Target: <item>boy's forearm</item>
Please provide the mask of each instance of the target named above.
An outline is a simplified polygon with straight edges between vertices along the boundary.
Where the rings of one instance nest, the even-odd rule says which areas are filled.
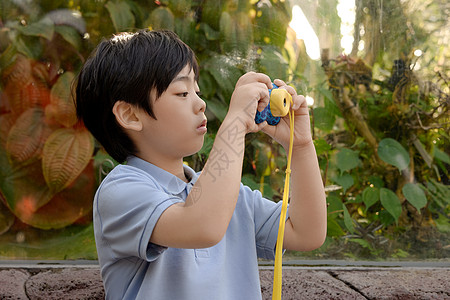
[[[225,119],[218,131],[208,159],[204,167],[202,172],[193,188],[195,192],[188,195],[185,206],[187,208],[192,208],[192,212],[194,217],[198,218],[198,223],[203,228],[199,231],[208,230],[205,234],[208,238],[217,239],[216,242],[220,241],[225,233],[234,211],[238,196],[240,186],[245,145],[245,126],[237,119],[229,120]]]
[[[289,208],[289,226],[291,226],[295,234],[294,245],[287,245],[289,249],[304,250],[310,250],[319,247],[323,242],[326,236],[326,197],[318,163],[316,152],[312,141],[310,144],[293,150],[292,159],[291,188],[291,196]]]

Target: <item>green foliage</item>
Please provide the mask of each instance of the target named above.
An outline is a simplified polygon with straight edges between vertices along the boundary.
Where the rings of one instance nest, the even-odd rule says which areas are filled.
[[[401,171],[407,168],[410,162],[410,158],[408,153],[400,143],[395,140],[391,138],[386,138],[381,140],[378,147],[378,155],[383,161],[392,165],[396,167]]]
[[[416,47],[423,49],[432,44],[426,38],[435,41],[435,37],[422,34],[425,29],[406,14],[408,8],[396,1],[391,2],[381,16],[379,11],[373,11],[366,0],[357,4],[357,21],[354,28],[365,28],[365,36],[354,35],[369,45],[368,50],[354,51],[352,57],[340,56],[332,60],[328,58],[326,50],[322,56],[322,66],[327,78],[327,90],[320,84],[316,89],[322,100],[320,105],[314,109],[315,132],[316,138],[325,140],[331,147],[326,151],[318,153],[325,183],[331,187],[338,185],[341,189],[340,193],[329,194],[327,199],[330,206],[340,198],[345,205],[342,212],[335,218],[340,226],[348,231],[347,242],[335,239],[334,247],[344,244],[349,248],[359,247],[359,253],[371,258],[380,255],[400,258],[421,251],[417,248],[424,247],[424,236],[432,237],[444,245],[448,244],[449,192],[449,159],[448,152],[450,148],[448,103],[449,99],[448,72],[442,71],[432,74],[427,72],[440,69],[428,53],[419,62],[428,68],[419,73],[413,70],[412,42],[401,29],[409,21],[418,31],[415,43]],[[367,21],[375,16],[384,18],[387,14],[399,16],[397,20],[383,22],[385,28],[390,28],[389,38],[371,30],[374,24]],[[401,53],[380,48],[374,41],[385,37],[387,43],[402,45]],[[400,242],[416,246],[403,252],[394,249]],[[369,224],[366,228],[378,229],[368,235],[362,224]],[[328,243],[326,252],[333,252],[332,246]],[[447,49],[441,56],[444,61],[448,54]],[[432,85],[435,89],[427,89],[426,85]],[[445,250],[438,255],[445,256]],[[389,239],[379,239],[380,235]],[[425,248],[434,248],[429,244]]]
[[[421,185],[410,183],[408,183],[403,186],[402,191],[402,192],[405,197],[417,210],[420,213],[421,208],[425,207],[427,203],[427,199],[425,194],[421,187]]]
[[[400,217],[402,211],[402,207],[400,201],[397,196],[394,192],[390,190],[385,188],[381,188],[380,191],[380,201],[382,205],[392,216],[397,223],[399,217]]]
[[[316,104],[311,110],[315,146],[327,191],[328,213],[328,238],[320,256],[367,258],[378,256],[405,258],[414,250],[402,246],[412,244],[421,245],[422,237],[429,235],[448,243],[450,191],[449,187],[448,78],[445,72],[434,73],[431,81],[421,80],[409,66],[415,63],[411,54],[415,47],[423,46],[424,54],[420,64],[428,70],[439,69],[435,61],[444,61],[449,51],[442,47],[434,47],[438,35],[425,34],[427,25],[437,32],[445,18],[439,15],[434,23],[411,17],[418,12],[408,12],[402,1],[392,1],[376,11],[364,1],[358,2],[355,28],[365,36],[356,35],[352,57],[342,56],[332,58],[322,55],[322,74],[318,64],[307,59],[304,41],[297,41],[287,29],[292,16],[289,1],[173,0],[151,1],[117,0],[95,1],[31,1],[27,10],[15,1],[0,1],[0,71],[1,75],[0,132],[0,234],[13,237],[18,230],[14,225],[15,218],[25,223],[34,230],[67,227],[90,213],[93,191],[108,171],[117,164],[74,124],[69,88],[71,80],[99,41],[121,31],[131,31],[142,28],[174,30],[196,53],[200,66],[199,85],[207,105],[208,131],[203,149],[185,161],[197,170],[201,169],[206,161],[218,128],[226,115],[231,95],[238,78],[247,71],[265,72],[273,79],[279,78],[289,82],[300,92],[315,96]],[[247,137],[242,182],[275,201],[281,200],[286,165],[284,149],[261,132]],[[329,42],[331,53],[336,53],[340,43],[340,19],[336,11],[337,1],[319,1],[318,6],[300,4],[304,10],[315,8],[318,22],[313,25],[317,32],[325,31],[334,38]],[[66,160],[74,164],[53,164],[51,156],[67,150]],[[33,199],[25,201],[18,191],[35,195]],[[358,51],[359,41],[364,41],[367,50]],[[380,25],[369,20],[382,20],[383,32],[378,31]],[[407,233],[411,233],[403,245],[397,245]],[[384,41],[384,48],[372,41]],[[408,67],[399,70],[399,61]],[[441,251],[434,256],[443,257]]]

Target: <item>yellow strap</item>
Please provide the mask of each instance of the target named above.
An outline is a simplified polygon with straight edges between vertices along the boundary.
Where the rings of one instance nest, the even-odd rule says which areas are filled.
[[[283,244],[285,225],[289,194],[289,188],[291,169],[291,163],[292,153],[294,134],[294,112],[291,110],[289,110],[290,130],[290,139],[288,155],[287,160],[286,175],[284,189],[283,194],[282,207],[280,217],[278,235],[277,239],[275,260],[274,273],[272,300],[281,300],[282,282],[282,264]]]

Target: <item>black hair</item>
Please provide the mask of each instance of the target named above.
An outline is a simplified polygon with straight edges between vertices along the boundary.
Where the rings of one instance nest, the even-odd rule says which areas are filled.
[[[145,110],[151,117],[156,118],[152,109],[152,101],[156,100],[168,87],[177,74],[187,65],[193,68],[197,81],[199,72],[194,52],[171,31],[162,30],[158,31],[141,30],[134,33],[122,33],[100,43],[83,66],[76,81],[75,100],[77,117],[86,127],[114,159],[121,163],[125,161],[128,156],[136,154],[136,146],[117,121],[112,111],[115,103],[120,100],[129,103]],[[156,99],[150,99],[150,93],[154,88],[156,92]]]

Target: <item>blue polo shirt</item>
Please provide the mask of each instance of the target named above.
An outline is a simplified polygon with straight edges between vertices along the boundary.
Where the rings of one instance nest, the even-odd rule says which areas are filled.
[[[221,241],[213,247],[202,249],[183,249],[162,247],[148,242],[154,227],[162,213],[171,205],[184,201],[199,175],[187,166],[183,167],[187,178],[191,178],[190,182],[186,183],[175,176],[137,157],[130,157],[126,165],[119,165],[111,171],[98,188],[94,201],[94,229],[99,261],[107,299],[162,299],[166,300],[239,299],[261,299],[260,283],[257,258],[274,259],[281,204],[263,198],[259,191],[252,191],[248,187],[241,185],[236,207],[225,235]],[[201,187],[192,191],[201,193]]]

